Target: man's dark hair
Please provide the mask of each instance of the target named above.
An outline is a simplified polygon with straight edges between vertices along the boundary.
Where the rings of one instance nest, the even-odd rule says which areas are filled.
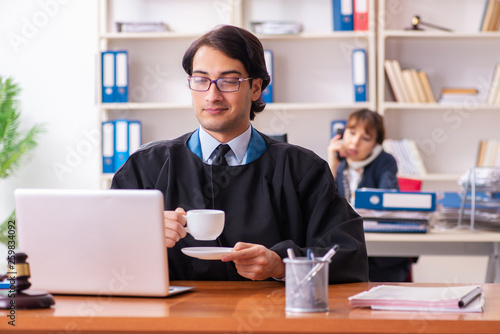
[[[234,59],[241,61],[250,77],[263,79],[262,91],[267,87],[270,81],[270,77],[267,71],[262,44],[257,37],[248,31],[234,26],[226,25],[218,27],[204,35],[192,43],[185,53],[181,64],[188,75],[192,75],[193,67],[193,58],[200,47],[205,46],[211,47],[221,52],[228,57]],[[256,113],[261,112],[265,108],[266,104],[261,94],[258,100],[252,102],[250,114],[250,120],[254,119]]]

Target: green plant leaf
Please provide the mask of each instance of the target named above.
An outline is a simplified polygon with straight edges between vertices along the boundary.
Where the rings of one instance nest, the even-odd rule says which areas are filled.
[[[20,125],[19,117],[20,118],[19,104],[17,97],[20,92],[19,86],[10,78],[4,79],[0,76],[0,178],[6,178],[14,174],[20,167],[24,158],[28,156],[37,145],[36,138],[45,131],[43,125],[36,125],[23,134],[19,129]]]

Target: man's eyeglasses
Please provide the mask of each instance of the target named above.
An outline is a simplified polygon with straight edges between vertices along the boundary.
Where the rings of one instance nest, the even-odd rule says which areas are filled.
[[[219,78],[215,80],[212,80],[206,77],[200,76],[189,76],[188,79],[189,88],[194,91],[204,92],[209,90],[213,82],[220,92],[235,92],[239,90],[241,82],[253,79],[254,78],[245,78],[225,77]]]

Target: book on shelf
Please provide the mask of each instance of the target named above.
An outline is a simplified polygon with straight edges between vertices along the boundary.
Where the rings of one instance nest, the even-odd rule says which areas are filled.
[[[170,31],[168,25],[162,22],[116,22],[116,28],[117,32],[161,32]]]
[[[497,64],[496,64],[491,83],[489,89],[486,103],[489,105],[499,105],[500,103],[500,63],[499,63]]]
[[[435,99],[430,85],[428,77],[425,71],[410,68],[402,70],[399,61],[386,59],[384,62],[384,66],[390,87],[394,95],[395,101],[405,103],[435,103]]]
[[[396,77],[397,83],[397,85],[401,87],[402,93],[404,97],[404,101],[400,101],[403,102],[410,102],[410,98],[407,86],[405,85],[402,73],[402,69],[400,63],[396,60],[392,60],[392,67],[394,71]]]
[[[420,103],[428,103],[427,99],[426,94],[423,87],[423,83],[421,82],[420,77],[416,69],[410,69],[410,74],[412,75],[413,83],[415,87],[417,94],[418,99]]]
[[[436,101],[426,72],[421,70],[422,71],[418,71],[418,74],[425,93],[426,98],[426,102],[431,103],[435,103]]]
[[[270,35],[295,34],[300,34],[303,30],[303,24],[299,22],[287,21],[252,21],[251,24],[251,28],[253,32],[257,34]]]
[[[476,167],[500,167],[500,144],[498,139],[488,139],[486,140],[481,140],[479,144],[477,157],[476,162]]]
[[[369,307],[374,310],[411,311],[455,312],[472,312],[479,313],[484,311],[484,297],[481,286],[477,285],[450,286],[442,287],[419,287],[399,285],[378,285],[378,286],[352,296],[348,297],[351,306],[358,307]]]
[[[385,73],[386,73],[389,83],[391,89],[394,97],[397,102],[408,102],[406,96],[406,92],[403,91],[403,87],[402,82],[398,76],[400,74],[396,73],[396,69],[393,63],[393,60],[386,59],[384,62]]]
[[[498,31],[500,26],[500,0],[487,0],[485,4],[485,8],[483,14],[480,30],[481,32],[494,31]]]
[[[417,145],[415,141],[410,139],[404,139],[398,140],[390,139],[386,139],[383,143],[383,149],[394,157],[397,163],[398,169],[398,173],[405,175],[423,175],[427,174],[427,172],[421,155]]]
[[[409,98],[410,98],[409,102],[415,103],[419,103],[421,102],[417,90],[416,83],[414,82],[414,78],[412,74],[410,69],[404,69],[406,70],[402,70],[403,80],[404,84],[407,89],[409,93]]]
[[[479,97],[479,91],[475,88],[442,88],[439,103],[442,104],[477,104],[480,102]]]

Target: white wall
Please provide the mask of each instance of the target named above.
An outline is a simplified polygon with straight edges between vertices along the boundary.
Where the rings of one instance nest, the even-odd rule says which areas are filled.
[[[0,222],[13,210],[13,190],[22,187],[49,188],[98,188],[99,158],[99,137],[98,116],[95,106],[95,58],[97,50],[97,4],[95,0],[88,1],[50,0],[32,0],[16,1],[0,0],[0,69],[0,75],[4,77],[13,77],[23,90],[20,97],[21,111],[21,129],[26,130],[36,123],[44,123],[48,131],[39,138],[39,146],[29,160],[25,161],[16,176],[0,181]]]

